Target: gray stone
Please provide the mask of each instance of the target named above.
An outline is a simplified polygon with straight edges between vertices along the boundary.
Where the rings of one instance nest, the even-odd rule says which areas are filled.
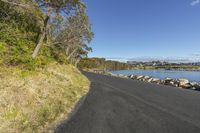
[[[179,79],[179,86],[183,88],[189,88],[189,85],[191,88],[191,85],[189,81],[190,80],[184,79]]]
[[[129,78],[133,78],[134,76],[135,75],[130,75]]]
[[[173,81],[174,80],[170,78],[166,78],[164,81],[164,84],[167,85],[171,85],[171,83],[169,83]]]
[[[171,80],[173,81],[170,81],[169,85],[174,87],[178,87],[179,85],[179,83],[175,80]]]
[[[147,82],[151,83],[153,79],[154,78],[151,78],[147,80]]]
[[[137,80],[137,76],[132,76],[132,78],[130,79]]]
[[[161,80],[156,78],[153,78],[151,82],[151,83],[155,83],[160,84],[161,82]]]
[[[185,84],[179,86],[186,89],[188,89],[192,88],[192,85],[189,83]]]
[[[199,84],[196,82],[191,82],[191,84],[194,90],[200,90],[200,84]]]
[[[144,79],[145,82],[148,82],[149,78],[150,79],[152,78],[148,76],[145,76]]]
[[[136,79],[139,80],[143,79],[144,76],[137,76]]]

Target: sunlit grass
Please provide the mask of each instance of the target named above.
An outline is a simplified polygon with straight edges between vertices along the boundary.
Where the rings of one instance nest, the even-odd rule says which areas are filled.
[[[51,123],[58,121],[58,118],[63,114],[69,113],[77,101],[84,95],[88,92],[89,85],[89,81],[74,67],[70,65],[51,64],[47,67],[38,70],[32,71],[24,71],[16,67],[0,67],[0,133],[12,133],[16,132],[18,133],[41,132]]]

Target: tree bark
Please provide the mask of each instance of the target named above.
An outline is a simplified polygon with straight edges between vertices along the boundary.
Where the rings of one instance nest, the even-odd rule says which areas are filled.
[[[48,22],[50,18],[51,11],[49,10],[47,15],[44,21],[44,27],[41,35],[37,45],[36,44],[36,49],[35,47],[34,51],[32,55],[32,58],[36,58],[36,57],[38,54],[41,47],[46,36],[47,30]]]
[[[72,57],[77,50],[79,48],[77,48],[73,50],[71,54],[67,57],[68,60]]]
[[[75,63],[75,66],[76,68],[81,59],[79,58],[78,58]]]
[[[69,56],[70,47],[69,45],[66,49],[66,55]]]

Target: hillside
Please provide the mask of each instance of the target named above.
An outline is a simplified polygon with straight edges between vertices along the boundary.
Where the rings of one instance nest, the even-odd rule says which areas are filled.
[[[49,65],[42,69],[39,69],[35,71],[24,71],[19,68],[15,67],[0,67],[0,99],[1,103],[0,108],[0,132],[3,133],[19,132],[20,133],[36,132],[40,132],[46,128],[50,124],[55,122],[59,118],[63,115],[69,113],[77,101],[88,92],[89,86],[89,82],[76,68],[71,65],[61,65],[54,63]]]
[[[90,25],[89,19],[86,13],[86,8],[84,3],[80,0],[47,1],[39,0],[16,0],[14,1],[0,0],[0,133],[32,133],[47,132],[47,129],[62,119],[67,117],[67,115],[72,109],[78,100],[88,92],[90,83],[86,77],[84,77],[76,67],[80,60],[80,59],[85,57],[91,49],[88,45],[93,36]]]

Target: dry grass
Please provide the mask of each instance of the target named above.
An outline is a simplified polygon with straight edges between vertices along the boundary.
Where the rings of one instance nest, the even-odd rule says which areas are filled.
[[[51,64],[47,67],[33,72],[31,71],[23,71],[18,68],[12,68],[0,67],[0,132],[3,133],[35,133],[43,131],[49,124],[55,122],[55,120],[64,114],[69,113],[77,101],[84,95],[88,92],[89,82],[77,69],[70,65]]]

